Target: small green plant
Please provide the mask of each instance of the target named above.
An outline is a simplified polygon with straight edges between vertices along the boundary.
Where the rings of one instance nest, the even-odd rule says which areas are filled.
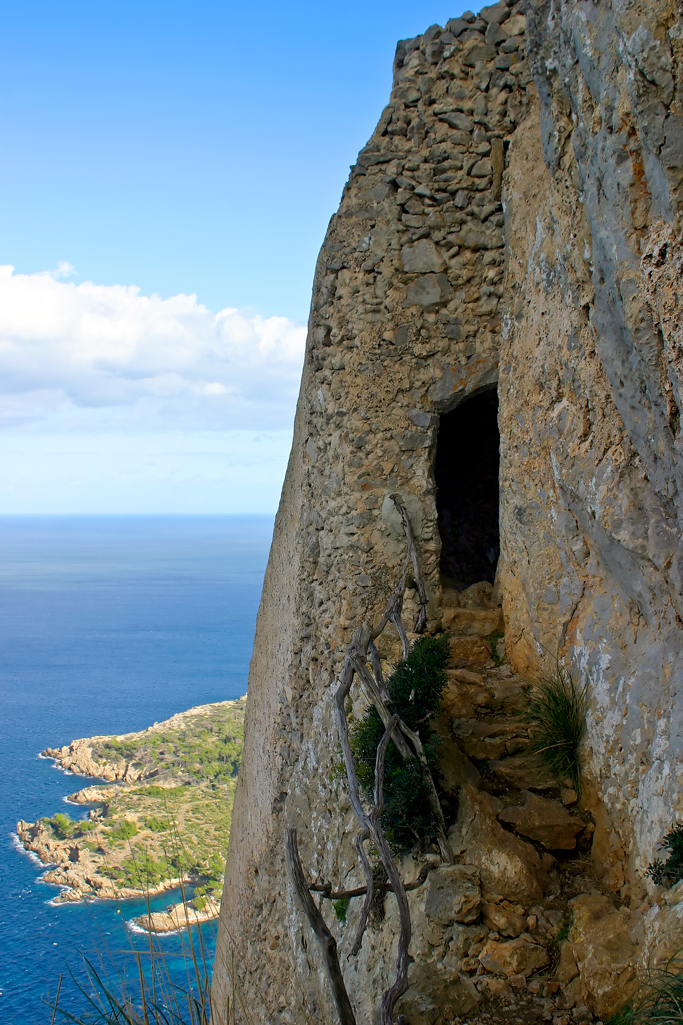
[[[529,752],[537,755],[556,779],[561,782],[569,778],[576,789],[580,790],[580,745],[586,729],[587,697],[587,685],[577,687],[569,670],[557,661],[555,673],[551,676],[539,676],[533,681],[534,687],[528,707],[522,718],[531,726],[531,742]]]
[[[350,898],[343,898],[338,900],[333,901],[333,908],[336,919],[342,923],[346,922],[348,912],[350,904]]]
[[[170,827],[170,822],[167,820],[163,820],[155,816],[150,816],[145,822],[145,827],[149,830],[155,832],[166,832]]]
[[[442,692],[446,684],[445,671],[450,659],[449,637],[441,636],[418,638],[408,657],[400,662],[388,682],[390,700],[389,709],[399,715],[408,727],[419,734],[429,766],[434,767],[438,742],[430,725],[434,714],[441,706]],[[386,752],[382,826],[388,841],[397,854],[408,851],[424,840],[435,835],[436,821],[430,802],[430,786],[423,767],[417,758],[403,759],[391,741]],[[351,744],[361,789],[365,798],[371,802],[374,786],[375,763],[377,748],[384,734],[384,725],[374,706],[370,706],[363,716],[351,725]]]
[[[657,884],[672,885],[683,879],[683,823],[675,823],[658,846],[659,850],[669,851],[669,856],[665,863],[657,857],[649,867],[646,874]]]
[[[490,645],[493,659],[497,666],[502,665],[505,659],[499,655],[498,648],[498,642],[504,638],[504,632],[499,632],[494,632],[487,637],[487,639]]]

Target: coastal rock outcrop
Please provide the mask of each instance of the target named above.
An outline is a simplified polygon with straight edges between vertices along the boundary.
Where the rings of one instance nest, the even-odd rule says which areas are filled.
[[[629,987],[608,987],[604,973],[577,932],[563,951],[562,982],[545,969],[548,945],[570,921],[567,900],[600,898],[613,909],[594,922],[628,923],[628,947],[614,974],[623,981],[681,934],[673,903],[644,875],[662,836],[680,812],[683,579],[681,571],[681,204],[683,200],[683,20],[674,0],[532,0],[493,5],[398,43],[391,96],[371,139],[359,154],[318,258],[293,444],[266,573],[250,675],[244,754],[236,795],[214,979],[217,1007],[238,996],[259,1022],[337,1021],[320,958],[286,874],[284,828],[295,826],[308,878],[360,886],[352,810],[341,774],[332,693],[353,631],[360,623],[376,621],[400,573],[405,545],[391,494],[403,497],[417,542],[428,595],[427,631],[450,630],[453,658],[443,726],[456,763],[446,801],[456,864],[479,872],[479,917],[467,922],[430,920],[423,891],[411,891],[415,988],[404,997],[408,1022],[437,1013],[428,986],[465,976],[482,999],[534,1002],[544,1017],[580,1021],[612,1012]],[[530,674],[550,668],[557,657],[589,688],[582,794],[530,767],[520,721]],[[365,936],[360,954],[342,964],[359,1021],[369,1020],[391,972],[396,900],[387,894],[384,915]],[[524,806],[523,790],[552,801],[563,861],[543,848],[559,841],[546,831],[516,836],[499,813]],[[343,949],[358,917],[352,901],[347,924],[326,916]],[[394,664],[402,646],[388,628],[378,654]],[[419,597],[407,592],[406,622]]]
[[[196,923],[217,917],[222,863],[228,840],[236,774],[241,754],[245,698],[194,707],[140,732],[80,739],[58,749],[46,748],[43,757],[52,757],[60,768],[113,781],[86,787],[68,796],[69,805],[90,806],[85,816],[74,819],[64,810],[31,823],[20,819],[15,830],[19,842],[47,868],[41,880],[61,889],[53,899],[56,904],[89,900],[141,898],[180,886],[197,887],[190,907],[184,901],[165,913],[157,913],[148,923],[154,931],[177,931],[184,915]]]

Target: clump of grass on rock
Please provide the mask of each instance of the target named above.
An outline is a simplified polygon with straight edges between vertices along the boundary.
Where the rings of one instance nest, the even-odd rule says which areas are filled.
[[[445,672],[450,660],[449,638],[445,635],[418,638],[408,657],[400,662],[388,682],[391,711],[399,715],[408,727],[419,735],[430,769],[434,767],[438,742],[431,724],[434,715],[441,707],[442,693],[447,681]],[[396,853],[404,853],[436,834],[437,824],[430,803],[430,784],[424,768],[417,758],[403,759],[391,741],[386,753],[382,826],[388,841]],[[370,802],[373,795],[376,752],[384,733],[384,726],[374,706],[370,706],[362,717],[351,725],[351,744],[361,789],[365,798]]]
[[[530,701],[524,716],[531,729],[531,744],[528,752],[536,755],[552,775],[560,782],[570,780],[576,789],[580,788],[581,767],[580,762],[580,747],[586,728],[587,698],[587,685],[577,686],[570,671],[557,661],[555,672],[551,676],[540,675],[535,678]]]
[[[606,1025],[683,1025],[683,973],[680,953],[676,958],[664,966],[650,971],[640,987],[634,1001],[619,1012]]]

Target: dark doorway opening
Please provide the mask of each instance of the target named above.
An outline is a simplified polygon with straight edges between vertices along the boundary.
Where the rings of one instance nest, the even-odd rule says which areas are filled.
[[[438,436],[435,469],[438,522],[442,545],[441,572],[444,584],[459,590],[484,580],[494,582],[499,553],[499,461],[498,398],[496,390],[489,390],[464,401],[457,408],[441,417]]]

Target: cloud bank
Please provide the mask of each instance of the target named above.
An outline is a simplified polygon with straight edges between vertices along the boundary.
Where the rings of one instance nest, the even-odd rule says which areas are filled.
[[[198,302],[196,296],[180,294],[167,299],[142,295],[136,286],[105,286],[66,280],[74,271],[64,263],[54,273],[16,274],[11,266],[0,266],[0,427],[35,433],[128,433],[176,431],[228,431],[240,429],[291,429],[305,344],[305,328],[283,317],[251,316],[230,307],[214,313]]]

